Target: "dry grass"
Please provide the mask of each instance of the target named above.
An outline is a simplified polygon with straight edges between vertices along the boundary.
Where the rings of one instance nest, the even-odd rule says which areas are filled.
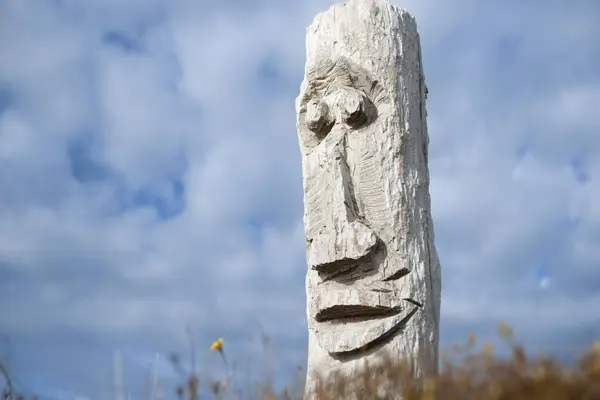
[[[451,351],[442,356],[439,373],[414,380],[410,365],[398,362],[386,356],[376,365],[368,365],[358,375],[348,378],[334,376],[317,384],[316,399],[322,400],[345,399],[397,399],[400,393],[405,400],[516,400],[527,399],[560,400],[600,400],[600,341],[596,344],[571,365],[561,364],[554,356],[541,354],[534,357],[527,355],[525,349],[516,342],[508,325],[499,324],[499,335],[510,348],[510,357],[500,357],[495,354],[493,345],[488,343],[478,347],[474,334],[470,336],[465,344],[454,346]],[[278,393],[272,388],[271,379],[265,384],[256,383],[252,386],[248,381],[243,390],[235,386],[231,375],[224,381],[211,380],[200,376],[192,370],[186,373],[182,368],[178,357],[173,356],[171,360],[175,368],[181,373],[184,382],[169,398],[191,400],[207,398],[223,399],[298,400],[303,399],[304,373],[299,367],[297,382]],[[211,348],[221,354],[223,362],[227,364],[226,343],[216,341]],[[9,393],[6,388],[4,398],[8,400],[23,399],[14,393]],[[11,381],[4,368],[0,368],[8,385]],[[193,367],[194,346],[190,336],[190,347]],[[451,362],[451,355],[460,358],[461,362]]]
[[[410,364],[396,361],[390,357],[385,357],[376,365],[368,365],[358,374],[349,378],[334,376],[317,383],[316,400],[358,399],[369,400],[397,399],[401,393],[403,400],[521,400],[525,399],[548,400],[600,400],[600,342],[596,343],[572,365],[563,365],[552,355],[539,354],[535,356],[528,355],[523,347],[514,339],[512,331],[506,324],[498,324],[499,336],[510,349],[510,357],[498,357],[491,342],[478,347],[476,337],[471,334],[465,344],[456,345],[448,352],[442,356],[439,373],[415,381]],[[300,368],[298,382],[277,394],[270,386],[257,384],[254,388],[243,393],[232,386],[231,380],[209,382],[214,399],[299,400],[303,398],[303,373]],[[178,399],[198,400],[192,393],[197,390],[198,376],[192,375],[185,386],[178,388]],[[461,359],[459,363],[450,361],[453,355]],[[224,345],[220,351],[225,351]]]

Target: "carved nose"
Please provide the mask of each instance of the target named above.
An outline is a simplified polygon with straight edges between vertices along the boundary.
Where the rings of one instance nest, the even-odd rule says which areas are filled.
[[[351,265],[370,261],[371,254],[375,251],[378,240],[377,235],[364,222],[361,218],[354,192],[351,174],[346,160],[345,137],[340,142],[330,147],[326,158],[331,161],[326,163],[327,167],[319,176],[323,190],[319,190],[319,203],[315,205],[319,209],[321,217],[318,222],[311,230],[313,234],[307,236],[307,255],[309,264],[312,268],[321,272],[333,272]]]
[[[309,244],[309,253],[310,263],[316,271],[329,273],[344,269],[350,265],[354,265],[364,263],[371,261],[371,255],[375,249],[377,244],[377,237],[374,232],[363,224],[357,221],[345,222],[345,226],[341,231],[330,230],[329,234],[318,234]]]

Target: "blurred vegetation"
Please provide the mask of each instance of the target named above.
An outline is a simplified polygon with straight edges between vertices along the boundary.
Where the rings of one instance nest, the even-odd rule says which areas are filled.
[[[410,364],[395,361],[390,357],[383,357],[377,365],[368,365],[354,377],[332,376],[317,383],[316,398],[320,400],[341,399],[387,400],[397,399],[401,393],[403,400],[519,400],[523,399],[554,400],[600,400],[600,341],[595,344],[572,364],[566,365],[552,355],[540,354],[531,357],[515,339],[511,328],[501,323],[498,328],[500,337],[510,350],[510,354],[503,357],[496,355],[494,347],[491,343],[484,343],[479,347],[475,335],[470,335],[465,344],[456,345],[441,356],[439,372],[415,381]],[[178,356],[173,353],[169,359],[182,378],[182,384],[165,398],[192,400],[208,398],[220,399],[299,400],[303,398],[304,372],[299,367],[297,381],[280,391],[274,391],[271,378],[262,383],[250,384],[248,379],[244,389],[237,387],[233,375],[235,368],[230,370],[226,356],[227,343],[220,338],[210,346],[211,350],[218,352],[230,373],[225,381],[203,377],[194,371],[194,345],[189,332],[192,371],[185,371]],[[5,378],[4,400],[25,399],[10,391],[10,378],[5,368],[0,365],[0,372]]]
[[[478,347],[476,335],[470,335],[464,344],[456,345],[441,356],[439,372],[433,376],[425,376],[420,380],[414,380],[411,365],[394,360],[391,356],[384,357],[377,365],[367,366],[355,376],[349,377],[333,376],[317,383],[316,398],[320,400],[349,399],[379,400],[396,399],[400,393],[404,400],[517,400],[525,399],[548,400],[600,400],[600,341],[594,345],[571,365],[563,365],[555,356],[543,354],[530,356],[516,340],[510,327],[505,324],[499,324],[498,331],[500,337],[510,350],[509,357],[496,356],[493,344],[487,342]],[[275,391],[271,385],[257,384],[242,391],[234,386],[230,377],[225,381],[207,380],[214,399],[299,400],[303,398],[304,372],[299,368],[298,381],[279,392]],[[199,375],[190,373],[185,384],[177,388],[177,399],[198,400]],[[225,363],[226,344],[220,339],[211,345],[211,349],[220,352]],[[459,362],[452,362],[453,358],[460,358]]]

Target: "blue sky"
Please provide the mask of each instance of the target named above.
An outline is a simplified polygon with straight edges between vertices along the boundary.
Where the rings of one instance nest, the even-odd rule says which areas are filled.
[[[208,349],[211,341],[222,335],[231,359],[266,361],[260,346],[261,326],[272,338],[280,381],[294,374],[295,365],[305,363],[306,337],[302,188],[294,106],[304,68],[304,32],[314,15],[334,3],[326,0],[285,1],[91,0],[36,1],[6,0],[0,3],[0,333],[0,360],[8,365],[19,389],[56,399],[82,396],[96,400],[110,393],[113,350],[122,350],[127,391],[140,395],[146,371],[158,353],[187,352],[186,324],[194,331],[200,370],[222,375],[220,359]],[[432,207],[443,277],[441,344],[448,345],[474,332],[484,338],[494,338],[496,322],[508,321],[525,344],[567,356],[600,336],[600,139],[600,3],[594,0],[529,2],[509,0],[496,4],[474,0],[438,1],[396,1],[416,16],[421,35],[428,94]],[[174,376],[163,356],[160,368],[166,391]]]

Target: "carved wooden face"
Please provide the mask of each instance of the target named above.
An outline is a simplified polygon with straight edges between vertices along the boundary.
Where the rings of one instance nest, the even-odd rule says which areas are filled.
[[[303,178],[305,194],[304,217],[308,271],[307,284],[309,327],[315,332],[321,346],[332,354],[351,353],[380,343],[398,331],[420,307],[411,291],[412,285],[403,285],[402,281],[411,270],[399,246],[402,231],[400,214],[407,210],[398,199],[403,172],[402,153],[404,149],[401,122],[394,101],[378,82],[360,68],[344,59],[322,61],[309,70],[298,104],[298,133],[303,159]]]

